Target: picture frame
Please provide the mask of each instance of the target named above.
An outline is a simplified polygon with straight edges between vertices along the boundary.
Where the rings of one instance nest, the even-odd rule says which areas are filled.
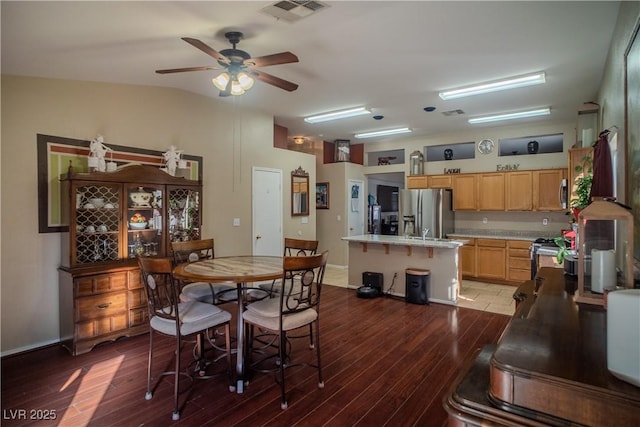
[[[61,186],[60,177],[68,172],[69,166],[73,167],[74,171],[81,173],[89,171],[88,162],[90,141],[42,134],[37,134],[38,196],[38,233],[48,233],[67,232],[69,227],[64,223],[62,211],[62,203],[65,199],[61,193]],[[119,167],[128,164],[148,164],[163,167],[163,152],[159,151],[118,145],[107,143],[108,147],[112,150],[109,154],[107,160],[114,163]],[[186,171],[186,179],[202,181],[203,160],[202,156],[196,156],[183,154],[181,158],[185,161]]]
[[[329,186],[329,182],[320,182],[316,184],[316,209],[329,209],[330,199]]]
[[[350,162],[350,140],[343,140],[339,139],[335,141],[335,162]]]
[[[636,25],[624,54],[625,74],[625,109],[627,174],[626,179],[627,200],[632,209],[633,217],[633,237],[634,258],[636,262],[640,262],[640,172],[640,127],[640,79],[638,75],[640,67],[640,25]]]

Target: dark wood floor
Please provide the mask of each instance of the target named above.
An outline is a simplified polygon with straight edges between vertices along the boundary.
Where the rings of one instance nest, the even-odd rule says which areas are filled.
[[[66,350],[56,346],[2,359],[2,425],[118,426],[163,425],[199,426],[253,426],[258,425],[297,426],[444,426],[447,415],[442,406],[443,397],[465,363],[483,345],[496,342],[509,320],[508,316],[437,304],[415,305],[393,298],[359,299],[352,290],[325,285],[323,292],[321,326],[325,389],[318,389],[316,370],[309,368],[292,368],[287,376],[289,408],[282,412],[279,402],[279,389],[270,374],[256,374],[242,395],[229,392],[223,377],[197,381],[180,397],[184,403],[181,418],[178,422],[171,422],[172,388],[170,380],[162,380],[152,400],[145,400],[148,335],[143,335],[100,346],[87,354],[72,358]],[[171,362],[172,340],[162,337],[158,342],[158,368]],[[298,340],[292,356],[297,360],[312,356],[303,340]],[[57,419],[49,421],[31,420],[53,414]]]

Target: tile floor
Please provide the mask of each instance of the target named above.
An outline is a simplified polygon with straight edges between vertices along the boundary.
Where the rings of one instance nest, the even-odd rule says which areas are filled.
[[[512,297],[516,287],[512,286],[486,283],[468,280],[463,279],[458,301],[458,306],[495,313],[509,315],[513,315],[515,308],[515,303]],[[345,268],[337,267],[328,265],[325,272],[324,283],[344,287],[348,287],[348,270]]]

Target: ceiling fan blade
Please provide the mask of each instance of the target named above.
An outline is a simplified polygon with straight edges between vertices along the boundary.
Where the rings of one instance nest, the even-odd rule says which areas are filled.
[[[291,82],[260,71],[254,70],[250,70],[250,74],[259,80],[272,85],[278,87],[287,91],[295,91],[299,85]]]
[[[221,54],[203,42],[197,39],[185,37],[181,38],[183,40],[207,54],[215,59],[224,63],[230,63],[230,60],[225,56]]]
[[[182,68],[170,69],[156,70],[156,73],[161,74],[177,73],[181,72],[200,71],[212,70],[216,70],[220,69],[220,67],[210,66],[200,66],[198,67],[190,67]]]
[[[290,52],[283,52],[275,54],[254,58],[250,58],[244,61],[244,64],[248,66],[262,67],[266,66],[282,64],[299,62],[298,57]]]

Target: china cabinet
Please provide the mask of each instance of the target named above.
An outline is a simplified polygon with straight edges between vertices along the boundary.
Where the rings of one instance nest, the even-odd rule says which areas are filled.
[[[62,178],[62,202],[70,230],[62,236],[62,257],[60,270],[60,295],[61,339],[74,355],[89,351],[98,343],[145,332],[147,328],[146,302],[137,267],[137,256],[169,256],[171,242],[199,239],[201,235],[201,182],[172,176],[156,167],[147,165],[131,165],[114,172],[75,173],[71,168]]]

